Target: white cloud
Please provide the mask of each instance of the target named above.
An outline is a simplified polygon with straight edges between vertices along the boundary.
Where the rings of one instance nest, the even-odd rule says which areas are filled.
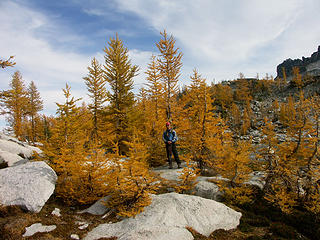
[[[150,62],[152,54],[155,55],[157,54],[149,51],[141,51],[137,49],[134,49],[129,51],[129,57],[133,65],[137,65],[139,67],[139,71],[137,76],[134,79],[134,91],[137,93],[141,87],[144,87],[144,85],[146,82],[146,75],[145,73],[147,70],[148,65]]]
[[[61,89],[65,87],[66,81],[71,87],[71,91],[76,93],[76,97],[84,97],[86,90],[82,79],[87,73],[87,67],[90,62],[91,56],[74,52],[61,48],[57,46],[53,47],[49,42],[51,40],[42,37],[43,28],[48,32],[50,27],[51,35],[62,41],[67,41],[77,38],[71,33],[66,33],[63,26],[61,28],[45,15],[29,8],[15,3],[11,1],[5,1],[0,4],[0,22],[2,23],[0,27],[0,51],[3,58],[11,55],[15,55],[16,66],[13,68],[1,70],[0,76],[1,80],[0,85],[0,89],[7,89],[13,72],[19,70],[22,74],[24,80],[26,84],[33,80],[38,88],[44,101],[44,112],[54,114],[56,109],[55,102],[62,102],[63,98]]]
[[[268,72],[274,74],[277,64],[281,62],[287,53],[299,52],[299,57],[309,49],[316,50],[319,39],[319,27],[320,19],[315,17],[320,9],[319,4],[316,0],[309,0],[305,1],[299,0],[265,0],[261,1],[251,0],[235,1],[231,0],[219,1],[206,0],[192,1],[179,0],[173,1],[169,0],[155,1],[136,0],[124,1],[116,0],[121,11],[129,11],[138,15],[158,32],[164,29],[173,34],[184,53],[184,63],[188,72],[193,65],[206,74],[208,78],[229,78],[236,77],[241,70],[246,75],[255,76],[256,72],[264,73]]]

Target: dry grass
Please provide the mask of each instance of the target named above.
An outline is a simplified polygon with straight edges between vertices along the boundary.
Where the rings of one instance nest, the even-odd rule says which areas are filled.
[[[85,236],[87,232],[92,230],[92,229],[100,224],[108,222],[114,222],[118,221],[115,215],[111,214],[104,219],[100,216],[96,216],[88,214],[78,214],[79,208],[71,207],[67,206],[63,203],[51,198],[43,208],[40,213],[32,213],[21,210],[18,206],[2,207],[0,205],[0,240],[18,240],[22,239],[43,240],[59,240],[70,239],[71,234],[77,234],[81,239]],[[48,233],[37,233],[27,238],[23,238],[22,236],[25,232],[25,228],[35,223],[41,223],[44,225],[57,225],[56,229]],[[78,222],[85,222],[90,224],[86,229],[80,230]],[[59,208],[61,213],[61,217],[58,217],[51,214],[55,208]],[[115,238],[107,238],[110,240],[115,240]]]

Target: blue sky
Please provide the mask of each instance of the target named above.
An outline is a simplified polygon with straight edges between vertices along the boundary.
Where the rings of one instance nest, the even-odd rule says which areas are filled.
[[[132,63],[140,66],[140,74],[135,79],[135,92],[145,83],[145,71],[151,55],[158,53],[155,43],[161,38],[159,32],[165,29],[176,38],[176,45],[183,52],[183,65],[180,85],[189,84],[189,78],[193,68],[197,68],[202,75],[209,82],[236,78],[241,71],[246,77],[263,76],[267,73],[274,76],[277,64],[288,58],[299,58],[310,55],[320,44],[320,19],[318,15],[320,11],[320,1],[315,0],[196,0],[68,0],[45,1],[41,0],[0,0],[0,58],[6,58],[14,54],[17,66],[0,71],[0,90],[7,89],[14,71],[19,70],[26,84],[33,80],[37,86],[44,101],[44,114],[54,114],[56,107],[55,102],[63,102],[62,89],[67,82],[71,86],[73,95],[87,100],[85,86],[82,79],[87,73],[87,69],[93,56],[103,61],[103,49],[109,39],[118,33],[129,51]],[[0,126],[4,125],[4,118],[0,116]]]

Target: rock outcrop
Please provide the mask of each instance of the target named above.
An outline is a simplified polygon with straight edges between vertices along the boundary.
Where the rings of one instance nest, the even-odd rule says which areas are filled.
[[[103,203],[107,201],[111,198],[109,196],[105,196],[107,197],[104,197],[99,200],[88,208],[78,212],[78,213],[82,214],[84,213],[88,213],[94,215],[102,215],[109,211],[110,209],[106,207]]]
[[[5,162],[8,166],[12,166],[21,161],[26,160],[32,157],[34,151],[38,153],[42,152],[39,148],[31,146],[16,139],[12,137],[10,137],[4,134],[0,134],[0,164]]]
[[[287,77],[289,77],[293,75],[293,69],[294,67],[298,67],[301,74],[305,74],[307,73],[312,76],[320,76],[320,47],[319,45],[318,50],[318,51],[313,53],[310,57],[304,58],[306,57],[302,57],[302,59],[295,59],[293,60],[289,58],[282,63],[277,66],[277,77],[283,78],[283,69],[285,72]]]
[[[8,205],[16,205],[20,206],[25,209],[34,212],[39,212],[47,201],[54,191],[57,178],[56,173],[44,162],[30,162],[16,166],[11,167],[0,170],[0,204],[7,206]]]
[[[168,194],[153,195],[151,205],[145,208],[145,211],[139,214],[134,218],[128,218],[116,223],[101,224],[88,233],[84,239],[89,240],[112,237],[116,237],[120,240],[147,240],[151,239],[156,240],[173,240],[180,239],[189,240],[193,239],[192,234],[185,227],[191,227],[202,235],[209,236],[214,230],[221,229],[229,230],[237,227],[241,217],[241,213],[235,211],[221,203],[211,200],[195,196],[173,193],[166,193]]]

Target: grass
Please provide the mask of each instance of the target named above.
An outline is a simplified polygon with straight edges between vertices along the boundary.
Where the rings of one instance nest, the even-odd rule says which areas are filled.
[[[114,222],[118,221],[115,215],[111,214],[102,220],[102,216],[96,216],[89,214],[78,214],[77,212],[88,206],[82,206],[82,209],[67,206],[58,200],[52,197],[43,208],[40,213],[32,213],[21,210],[18,206],[0,207],[0,240],[18,240],[22,239],[45,240],[57,240],[70,239],[71,234],[77,234],[82,239],[86,234],[89,231],[100,224],[108,222]],[[57,225],[56,229],[48,233],[37,233],[30,237],[24,239],[22,236],[25,232],[25,228],[35,223],[40,223],[44,225]],[[77,227],[81,226],[77,222],[85,222],[90,224],[87,228],[82,230]],[[61,213],[60,218],[51,214],[55,208],[59,208]],[[113,240],[116,238],[109,238],[109,240]]]

